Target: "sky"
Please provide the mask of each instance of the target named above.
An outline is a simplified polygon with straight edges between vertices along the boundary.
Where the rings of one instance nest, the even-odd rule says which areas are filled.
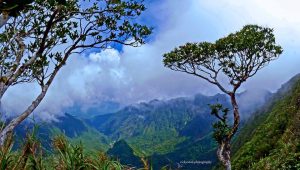
[[[45,119],[54,119],[56,115],[63,114],[65,109],[80,103],[83,110],[98,103],[105,101],[115,101],[125,105],[133,103],[155,99],[166,99],[181,96],[190,96],[199,93],[207,95],[212,95],[220,92],[217,88],[196,77],[179,72],[175,72],[164,67],[162,61],[162,55],[175,47],[189,42],[214,41],[231,33],[240,30],[245,24],[255,24],[273,28],[277,42],[283,47],[284,51],[280,58],[259,72],[242,86],[241,90],[253,90],[258,88],[267,89],[274,92],[285,82],[300,71],[300,57],[299,53],[300,41],[300,9],[299,11],[300,1],[294,0],[179,0],[145,0],[147,10],[140,19],[141,22],[154,27],[154,31],[145,45],[137,48],[125,46],[117,49],[113,48],[101,51],[95,51],[71,57],[66,66],[62,69],[50,88],[46,98],[36,110]],[[9,90],[3,101],[4,108],[11,113],[18,113],[27,106],[38,93],[38,87],[30,85],[17,86]],[[17,102],[18,107],[14,107]]]

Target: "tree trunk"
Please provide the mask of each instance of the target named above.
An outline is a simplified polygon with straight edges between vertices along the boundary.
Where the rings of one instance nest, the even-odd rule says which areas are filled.
[[[76,45],[81,41],[81,39],[77,39],[77,40],[68,50],[65,54],[62,60],[54,69],[54,70],[47,81],[45,85],[42,85],[42,90],[35,100],[32,103],[22,114],[12,120],[0,133],[0,147],[4,145],[7,138],[10,133],[12,133],[16,126],[18,125],[24,120],[33,112],[43,99],[45,96],[49,88],[58,72],[64,65],[69,57],[72,53],[72,51],[76,49]],[[7,89],[7,87],[3,89],[1,89],[0,94],[1,96],[0,101],[2,97],[2,96]],[[31,64],[28,60],[25,64],[25,66]],[[14,77],[12,81],[16,81],[16,77]],[[52,15],[54,17],[58,11],[56,11],[56,13]],[[23,68],[18,70],[19,71],[24,69],[24,65]],[[32,59],[33,58],[29,59],[32,60]]]
[[[232,137],[234,136],[238,129],[239,123],[240,123],[240,119],[238,105],[236,100],[235,93],[230,93],[229,96],[230,94],[231,103],[233,108],[234,120],[233,126],[230,131],[229,133],[219,146],[217,152],[218,159],[219,159],[224,166],[225,166],[226,170],[231,170],[231,159],[230,161],[231,155],[230,157],[231,151],[231,147],[230,145]]]
[[[218,158],[224,166],[225,166],[226,170],[231,170],[230,151],[231,153],[230,141],[228,140],[223,141],[221,144],[220,144],[218,148],[217,153]]]
[[[234,136],[238,129],[240,121],[240,118],[238,105],[236,100],[235,93],[231,93],[230,95],[231,103],[233,108],[234,120],[234,124],[231,130],[229,136],[228,134],[228,139],[231,140],[233,136]]]

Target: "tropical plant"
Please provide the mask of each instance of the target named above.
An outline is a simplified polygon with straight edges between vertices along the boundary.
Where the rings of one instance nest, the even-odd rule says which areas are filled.
[[[72,144],[67,140],[65,136],[59,135],[53,138],[53,148],[51,148],[51,151],[46,151],[41,145],[36,135],[36,131],[32,131],[31,133],[27,133],[23,143],[18,150],[12,150],[13,144],[12,137],[8,138],[4,145],[0,147],[0,170],[14,170],[18,169],[31,170],[44,170],[49,169],[72,170],[86,170],[115,170],[132,169],[130,166],[121,165],[119,161],[113,160],[101,151],[99,154],[86,154],[82,145],[80,144]]]

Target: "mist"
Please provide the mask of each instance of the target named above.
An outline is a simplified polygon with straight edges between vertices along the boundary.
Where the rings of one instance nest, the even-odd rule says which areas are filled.
[[[279,0],[275,2],[270,0],[262,2],[258,0],[248,0],[244,1],[234,0],[191,0],[187,1],[173,0],[157,1],[146,1],[147,11],[143,16],[142,21],[155,26],[154,33],[147,44],[137,48],[124,46],[120,49],[113,48],[72,56],[53,83],[41,105],[36,109],[35,113],[45,120],[56,120],[56,116],[64,114],[65,110],[78,104],[83,111],[104,101],[110,101],[117,102],[123,105],[156,99],[167,99],[182,96],[191,96],[198,93],[212,95],[220,92],[216,87],[196,77],[182,73],[172,71],[164,67],[162,61],[162,55],[175,47],[190,42],[214,41],[240,29],[246,24],[257,24],[274,28],[278,44],[283,46],[284,52],[280,58],[272,63],[243,85],[239,92],[249,89],[266,89],[274,92],[286,81],[299,72],[300,56],[299,58],[300,22],[295,16],[300,16],[300,11],[296,8],[300,5],[298,1],[294,0],[283,1]],[[20,114],[32,101],[39,91],[39,87],[33,83],[18,85],[10,89],[3,98],[2,104],[6,114],[11,115]]]

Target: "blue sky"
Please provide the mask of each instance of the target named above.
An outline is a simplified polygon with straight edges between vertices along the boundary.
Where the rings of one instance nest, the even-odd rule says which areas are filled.
[[[237,31],[247,24],[257,24],[263,26],[274,28],[275,35],[278,43],[284,48],[284,52],[278,60],[273,62],[267,67],[259,72],[255,78],[251,79],[243,86],[242,90],[256,88],[265,88],[275,92],[284,82],[300,71],[299,67],[300,61],[299,53],[300,21],[298,17],[300,13],[298,7],[300,6],[300,2],[296,0],[267,0],[263,1],[257,0],[192,0],[185,1],[175,0],[167,0],[165,1],[151,1],[148,12],[146,12],[146,17],[152,18],[155,23],[155,27],[157,31],[154,35],[154,39],[162,40],[161,33],[170,36],[169,41],[164,39],[163,41],[170,44],[171,48],[166,47],[165,52],[176,46],[189,42],[214,41],[232,32]],[[203,93],[214,93],[216,89],[211,89]]]
[[[284,51],[280,58],[262,70],[253,78],[248,81],[242,86],[241,91],[246,89],[251,90],[261,88],[275,91],[285,82],[300,71],[300,57],[299,52],[300,42],[300,12],[299,8],[300,2],[296,0],[179,0],[146,0],[147,11],[141,16],[140,21],[154,27],[154,33],[149,39],[148,43],[138,48],[128,47],[122,47],[122,49],[110,49],[103,51],[98,51],[71,58],[66,67],[62,69],[42,104],[37,110],[44,113],[45,118],[56,114],[63,113],[65,108],[71,107],[80,102],[84,110],[102,101],[114,101],[127,104],[154,99],[164,99],[182,96],[189,96],[199,93],[210,95],[220,92],[217,88],[196,77],[164,68],[162,62],[162,55],[177,46],[190,42],[214,41],[240,29],[247,24],[256,24],[273,28],[278,43],[283,47]],[[32,93],[32,86],[25,85],[8,93],[6,102],[4,103],[11,112],[16,112],[26,106],[37,93]],[[19,108],[13,107],[15,102],[19,102]]]

